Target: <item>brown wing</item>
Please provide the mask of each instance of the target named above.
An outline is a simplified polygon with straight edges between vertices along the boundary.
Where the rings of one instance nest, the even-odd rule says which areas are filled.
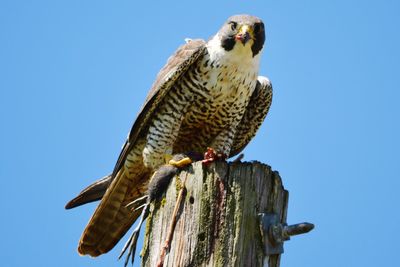
[[[167,93],[177,79],[202,55],[206,49],[204,40],[200,39],[192,40],[178,48],[178,49],[168,60],[166,65],[160,70],[152,87],[148,94],[144,104],[132,127],[127,140],[123,147],[114,169],[112,176],[115,176],[122,166],[125,161],[126,157],[140,134],[143,127],[153,115],[153,112],[159,103]]]
[[[79,243],[78,250],[80,254],[88,254],[92,256],[98,256],[111,250],[131,226],[140,214],[140,210],[133,212],[126,207],[127,203],[142,196],[145,192],[150,175],[149,170],[144,167],[141,156],[141,147],[138,141],[145,134],[144,130],[148,122],[151,118],[158,104],[172,87],[175,81],[202,55],[205,50],[205,42],[202,40],[194,40],[180,47],[174,55],[170,57],[166,65],[159,73],[150,91],[145,103],[132,127],[130,134],[122,150],[111,178],[111,183],[89,222],[83,233]],[[128,155],[134,149],[136,157],[135,163],[133,167],[123,168]],[[132,160],[131,155],[129,160]]]
[[[260,126],[264,120],[268,112],[272,102],[272,86],[269,80],[265,77],[259,76],[256,87],[252,95],[248,105],[246,111],[236,132],[235,137],[232,148],[230,154],[230,158],[240,153],[251,140],[255,135]]]

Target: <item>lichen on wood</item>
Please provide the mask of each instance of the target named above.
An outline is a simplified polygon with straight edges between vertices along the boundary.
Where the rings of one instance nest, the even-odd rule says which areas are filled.
[[[142,266],[155,266],[162,247],[165,241],[179,189],[178,184],[186,177],[186,196],[180,210],[171,245],[164,262],[164,267],[189,266],[264,266],[275,267],[279,266],[279,255],[269,257],[266,266],[258,218],[258,214],[264,212],[273,212],[279,215],[282,223],[286,221],[288,193],[283,187],[278,172],[273,172],[269,166],[257,162],[247,163],[232,163],[218,162],[205,166],[200,163],[195,163],[172,180],[166,193],[164,205],[152,205],[152,213],[147,223],[145,238],[142,254]]]

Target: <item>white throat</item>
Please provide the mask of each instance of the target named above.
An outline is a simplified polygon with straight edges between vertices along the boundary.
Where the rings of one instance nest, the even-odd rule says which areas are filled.
[[[253,45],[253,40],[251,40],[244,45],[240,43],[235,44],[232,50],[227,51],[223,48],[221,44],[221,39],[217,33],[207,44],[207,48],[210,58],[210,60],[221,64],[222,65],[235,65],[240,69],[244,68],[251,71],[255,69],[258,73],[261,50],[257,55],[253,57],[253,53],[251,49],[252,43]]]

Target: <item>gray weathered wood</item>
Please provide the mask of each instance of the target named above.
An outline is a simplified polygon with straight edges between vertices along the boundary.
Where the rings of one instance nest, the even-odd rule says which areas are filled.
[[[218,162],[205,167],[200,163],[196,163],[177,177],[172,180],[164,199],[152,205],[152,214],[148,217],[144,245],[142,252],[142,266],[155,266],[159,259],[161,249],[164,244],[178,193],[181,186],[181,181],[186,178],[186,184],[187,192],[180,210],[170,249],[165,258],[164,267],[191,266],[261,266],[278,267],[280,262],[280,255],[264,257],[259,223],[257,214],[264,212],[273,212],[280,215],[281,222],[286,222],[288,198],[288,193],[283,187],[278,172],[273,172],[269,166],[257,162],[249,163],[230,163]]]

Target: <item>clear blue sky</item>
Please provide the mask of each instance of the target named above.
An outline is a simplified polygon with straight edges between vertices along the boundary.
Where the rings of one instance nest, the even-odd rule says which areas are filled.
[[[77,241],[96,205],[90,205],[71,211],[63,210],[65,203],[91,181],[111,171],[130,127],[156,74],[173,51],[188,37],[206,39],[215,33],[228,16],[239,13],[249,13],[261,17],[266,24],[267,44],[263,55],[260,73],[269,76],[274,86],[274,99],[270,114],[258,134],[245,151],[246,159],[264,161],[280,172],[285,186],[290,192],[288,223],[307,221],[316,223],[316,229],[308,235],[295,238],[286,243],[281,267],[294,266],[320,267],[339,266],[400,266],[398,228],[400,224],[399,199],[400,179],[399,175],[400,127],[399,86],[400,68],[399,1],[267,1],[175,1],[141,2],[137,4],[132,1],[4,1],[0,1],[0,172],[1,182],[0,207],[2,212],[0,224],[2,230],[0,246],[2,266],[123,266],[116,259],[123,241],[111,253],[96,259],[78,256],[76,251]]]

